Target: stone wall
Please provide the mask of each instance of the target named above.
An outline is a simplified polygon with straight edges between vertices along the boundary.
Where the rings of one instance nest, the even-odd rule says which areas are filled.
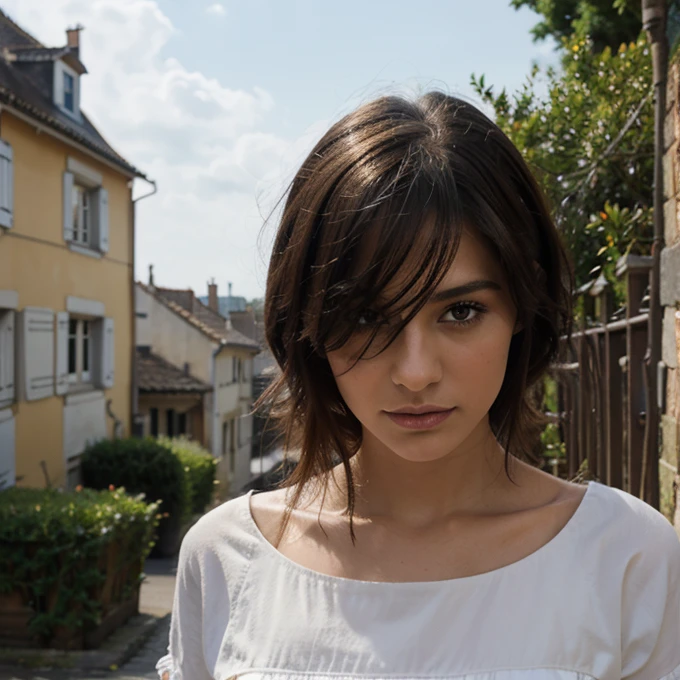
[[[663,315],[662,359],[666,367],[665,407],[662,411],[661,424],[662,451],[659,465],[661,510],[675,525],[680,534],[680,507],[678,489],[680,479],[678,475],[678,424],[680,420],[680,375],[678,370],[680,347],[680,224],[678,217],[680,178],[680,164],[678,156],[678,146],[680,139],[680,120],[678,88],[680,81],[680,59],[676,58],[670,63],[667,84],[667,106],[664,130],[664,190],[665,246],[661,254],[661,282],[660,293]]]

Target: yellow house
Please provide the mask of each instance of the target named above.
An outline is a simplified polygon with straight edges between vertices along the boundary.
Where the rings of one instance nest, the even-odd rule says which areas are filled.
[[[0,485],[71,487],[78,482],[79,456],[88,442],[105,437],[130,435],[136,406],[134,383],[134,226],[133,179],[144,176],[111,148],[80,109],[81,77],[87,72],[80,59],[79,28],[67,30],[67,46],[47,49],[0,12],[0,263]]]

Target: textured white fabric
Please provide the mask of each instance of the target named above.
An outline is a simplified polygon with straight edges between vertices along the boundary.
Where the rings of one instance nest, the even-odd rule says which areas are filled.
[[[407,583],[378,583],[327,576],[303,567],[282,555],[262,536],[250,513],[250,494],[225,503],[202,518],[185,537],[181,548],[168,653],[158,664],[159,675],[166,670],[172,680],[226,680],[235,675],[250,680],[393,679],[526,680],[680,680],[680,540],[666,519],[647,504],[621,491],[591,481],[577,512],[555,538],[528,557],[502,568],[475,576],[443,581]]]

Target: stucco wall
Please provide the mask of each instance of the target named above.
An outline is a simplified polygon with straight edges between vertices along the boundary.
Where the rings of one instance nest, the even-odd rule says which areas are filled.
[[[211,340],[197,328],[188,323],[181,317],[139,286],[135,287],[135,305],[138,314],[146,314],[146,317],[137,316],[137,344],[151,346],[154,352],[179,368],[183,368],[185,363],[189,363],[189,373],[205,382],[211,383],[211,354],[217,343]]]
[[[0,290],[18,291],[19,311],[28,306],[45,307],[55,312],[66,311],[66,297],[74,296],[103,303],[106,316],[115,319],[115,376],[113,388],[104,391],[105,399],[112,399],[112,410],[122,423],[123,433],[129,433],[131,404],[132,318],[132,253],[131,196],[127,178],[106,165],[43,133],[38,134],[33,127],[3,111],[0,117],[0,137],[12,146],[14,154],[14,227],[5,233],[0,229]],[[64,433],[64,396],[55,396],[31,402],[20,401],[12,407],[16,420],[16,471],[22,485],[43,486],[46,481],[39,462],[44,460],[52,483],[60,486],[66,481],[63,451]],[[64,241],[62,180],[70,156],[102,175],[102,184],[109,192],[110,251],[99,259],[72,252]],[[113,435],[113,421],[106,416],[107,436]]]

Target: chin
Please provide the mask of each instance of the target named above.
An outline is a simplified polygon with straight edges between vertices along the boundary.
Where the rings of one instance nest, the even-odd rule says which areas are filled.
[[[424,463],[436,461],[445,458],[460,445],[459,439],[449,436],[444,437],[441,433],[423,432],[415,432],[408,435],[411,440],[407,445],[403,442],[393,442],[383,441],[383,445],[390,450],[393,454],[406,461],[416,463]]]

